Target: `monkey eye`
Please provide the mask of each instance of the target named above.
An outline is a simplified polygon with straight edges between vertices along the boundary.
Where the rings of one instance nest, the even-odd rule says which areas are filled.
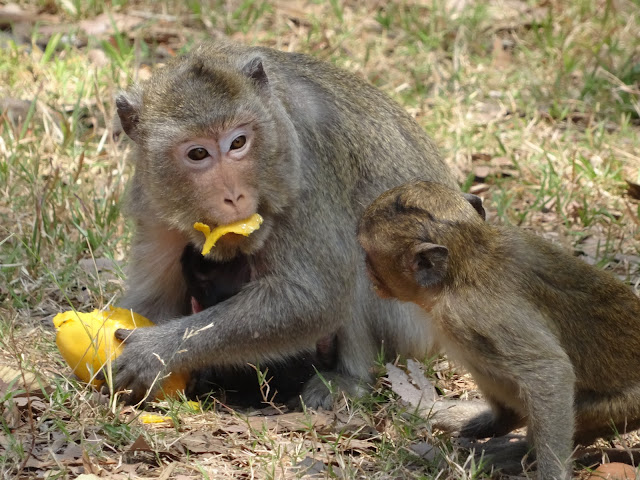
[[[187,155],[191,160],[198,161],[203,159],[209,156],[209,154],[207,150],[201,147],[197,147],[190,150]]]
[[[231,142],[230,148],[231,150],[238,149],[242,148],[246,143],[246,136],[242,135],[241,135],[237,137]]]

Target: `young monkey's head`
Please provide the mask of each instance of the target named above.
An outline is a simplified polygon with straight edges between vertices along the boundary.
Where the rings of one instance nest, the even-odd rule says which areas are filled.
[[[466,245],[473,245],[477,234],[483,231],[485,214],[481,199],[475,195],[462,193],[440,184],[426,181],[418,181],[399,186],[384,193],[367,208],[358,225],[358,239],[366,254],[366,265],[371,280],[378,295],[384,298],[391,297],[406,301],[415,301],[425,289],[439,289],[447,278],[452,256],[462,252]]]

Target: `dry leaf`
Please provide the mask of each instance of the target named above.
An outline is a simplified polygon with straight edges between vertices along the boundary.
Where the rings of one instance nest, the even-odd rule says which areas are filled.
[[[167,451],[160,451],[152,448],[141,434],[127,450],[128,455],[128,459],[135,458],[136,460],[151,464],[159,464],[162,458],[167,458],[173,461],[179,461],[180,457],[179,456]]]
[[[13,400],[10,399],[4,402],[4,407],[2,412],[2,416],[6,425],[10,429],[16,429],[23,424],[22,417],[19,409]]]
[[[208,432],[194,432],[180,439],[181,445],[189,452],[197,454],[205,454],[203,453],[226,455],[230,452],[230,448],[225,443],[224,437]]]
[[[291,412],[286,414],[261,417],[248,417],[247,422],[252,429],[261,430],[265,429],[276,433],[300,431],[307,431],[310,429],[317,429],[325,427],[334,423],[334,417],[324,412]]]
[[[404,371],[389,362],[386,366],[387,370],[387,378],[393,391],[399,396],[402,401],[417,409],[429,409],[432,405],[436,395],[434,387],[425,379],[422,373],[420,383],[425,386],[421,389],[413,385],[410,378]],[[427,382],[425,384],[422,379]]]
[[[437,459],[438,453],[438,449],[432,445],[427,442],[422,442],[415,444],[411,445],[409,448],[414,454],[423,459],[429,462],[433,462]]]
[[[153,451],[153,450],[146,440],[141,434],[128,449],[129,452],[144,451],[149,452]]]
[[[27,392],[39,391],[40,386],[36,375],[26,371],[22,372],[19,370],[6,365],[0,365],[0,396],[5,396],[10,386],[13,392],[16,390],[24,390]]]
[[[304,477],[320,474],[326,471],[327,468],[324,462],[316,460],[311,457],[307,456],[302,460],[295,465],[300,469],[299,473]]]
[[[91,474],[100,475],[103,469],[99,466],[97,462],[92,459],[86,451],[82,451],[82,463],[85,471]]]
[[[411,379],[421,391],[423,395],[423,400],[429,402],[435,402],[438,397],[437,391],[431,382],[426,377],[422,365],[414,360],[410,359],[407,362],[407,367]]]
[[[622,463],[610,463],[601,465],[587,477],[587,480],[594,480],[598,479],[607,480],[636,480],[638,472],[630,465]]]

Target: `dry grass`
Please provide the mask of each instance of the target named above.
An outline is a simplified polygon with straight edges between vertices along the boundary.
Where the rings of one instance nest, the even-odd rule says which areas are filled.
[[[69,373],[54,347],[51,316],[72,306],[85,311],[115,302],[123,287],[119,265],[125,258],[130,230],[120,214],[120,199],[131,168],[124,160],[128,147],[114,142],[109,134],[115,90],[148,73],[150,66],[209,35],[228,35],[240,41],[311,53],[363,76],[402,103],[433,136],[464,187],[484,197],[493,222],[513,223],[540,233],[584,255],[587,260],[614,271],[634,286],[638,285],[639,194],[627,185],[640,182],[640,10],[632,1],[504,1],[488,3],[470,0],[385,2],[361,0],[314,2],[211,1],[201,8],[199,2],[112,2],[57,1],[19,2],[27,13],[0,35],[0,288],[0,365],[22,372],[18,384],[0,383],[0,471],[6,478],[71,478],[82,472],[117,478],[287,478],[314,474],[318,478],[480,478],[469,456],[431,433],[422,418],[407,414],[384,384],[363,402],[345,403],[336,413],[291,413],[283,417],[238,414],[221,404],[195,414],[180,402],[157,406],[172,418],[173,426],[143,427],[132,410],[115,406],[62,375]],[[449,395],[474,395],[473,383],[449,370],[438,372],[438,385]],[[26,381],[40,381],[38,389],[18,388]],[[625,437],[622,446],[638,442]]]

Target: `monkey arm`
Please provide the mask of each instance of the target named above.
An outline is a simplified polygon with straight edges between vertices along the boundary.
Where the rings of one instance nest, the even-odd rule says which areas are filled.
[[[346,284],[343,275],[345,264],[338,270],[333,264],[344,261],[337,255],[320,257],[323,261],[314,263],[312,259],[304,266],[294,265],[260,277],[246,285],[238,294],[216,305],[191,316],[179,318],[150,329],[146,333],[142,329],[127,333],[124,352],[116,361],[116,389],[132,388],[131,402],[143,398],[148,390],[153,391],[154,381],[161,371],[191,370],[206,366],[242,364],[258,360],[277,359],[315,345],[319,338],[336,330],[346,319],[345,311],[348,307],[348,300],[342,292]],[[306,258],[297,251],[294,258]]]
[[[541,343],[547,343],[536,350],[527,350],[530,357],[521,365],[517,365],[514,373],[520,375],[519,387],[528,417],[528,427],[527,436],[535,448],[537,461],[538,478],[545,478],[563,479],[570,478],[567,468],[573,446],[573,438],[575,426],[574,394],[575,376],[571,361],[558,342],[544,342],[546,336],[538,333]],[[539,327],[544,325],[542,317],[536,323]]]
[[[527,419],[529,441],[535,446],[539,478],[565,479],[567,475],[566,463],[570,456],[573,444],[574,420],[574,395],[575,375],[571,361],[556,336],[547,328],[545,319],[535,308],[524,305],[506,307],[500,317],[496,311],[493,317],[486,317],[500,320],[488,321],[476,336],[474,350],[480,354],[470,364],[470,370],[480,389],[490,400],[506,406]],[[501,337],[493,336],[493,341],[487,342],[491,330],[501,332]]]

